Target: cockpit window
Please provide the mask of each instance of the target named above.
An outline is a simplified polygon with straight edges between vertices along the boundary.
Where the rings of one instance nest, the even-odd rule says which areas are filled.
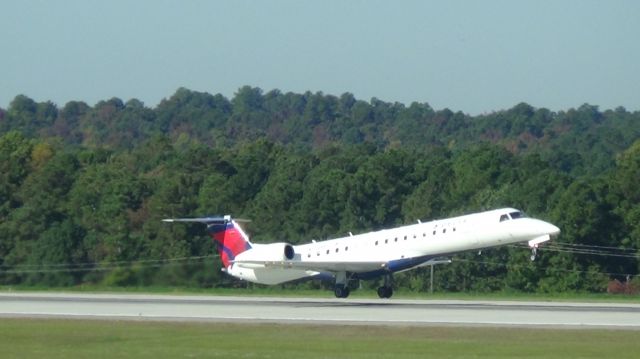
[[[515,211],[508,214],[504,214],[500,216],[500,222],[508,221],[513,219],[513,220],[526,217],[526,214],[523,212],[519,211]]]

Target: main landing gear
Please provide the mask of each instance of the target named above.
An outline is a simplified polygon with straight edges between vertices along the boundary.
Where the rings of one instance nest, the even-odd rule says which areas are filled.
[[[346,298],[349,296],[350,292],[350,291],[349,287],[343,284],[336,284],[334,289],[334,293],[337,298]]]
[[[334,293],[336,298],[347,298],[350,293],[350,289],[348,285],[348,281],[346,272],[337,272],[336,275],[336,280],[334,288]],[[388,298],[392,297],[393,293],[393,278],[391,274],[386,274],[383,278],[384,280],[383,285],[377,289],[377,293],[380,298]]]
[[[390,298],[393,294],[393,290],[392,285],[393,279],[391,274],[388,274],[384,276],[384,284],[380,287],[377,289],[377,293],[380,298]]]
[[[346,272],[339,272],[337,273],[336,274],[336,283],[334,289],[334,293],[337,299],[338,298],[346,298],[350,295],[350,290],[348,286],[347,276]]]
[[[393,288],[389,286],[382,286],[377,289],[377,293],[380,298],[390,298],[393,294]]]

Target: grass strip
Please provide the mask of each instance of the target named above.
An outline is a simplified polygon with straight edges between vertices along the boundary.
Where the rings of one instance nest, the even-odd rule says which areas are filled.
[[[1,318],[0,323],[0,351],[2,358],[154,358],[189,358],[193,357],[228,358],[420,358],[431,356],[442,358],[566,358],[570,357],[591,358],[637,358],[640,351],[639,331],[607,330],[535,329],[513,328],[343,326],[311,325],[152,322],[42,319],[11,319]]]

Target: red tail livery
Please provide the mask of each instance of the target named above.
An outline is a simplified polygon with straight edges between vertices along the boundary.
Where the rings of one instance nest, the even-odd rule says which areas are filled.
[[[252,248],[252,246],[247,236],[236,221],[232,220],[230,216],[222,217],[183,218],[173,219],[165,219],[164,222],[193,222],[207,224],[207,231],[214,241],[217,247],[220,257],[225,268],[228,268],[237,255]]]
[[[251,245],[247,238],[246,234],[242,230],[235,221],[231,220],[223,223],[209,225],[207,231],[214,240],[217,246],[220,257],[225,268],[228,268],[237,255],[251,248]]]

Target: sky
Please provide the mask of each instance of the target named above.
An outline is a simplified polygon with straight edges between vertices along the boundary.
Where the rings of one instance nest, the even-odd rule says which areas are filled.
[[[333,0],[212,1],[127,0],[0,0],[0,107],[7,108],[16,95],[24,94],[39,102],[49,100],[61,107],[69,101],[86,101],[89,105],[115,97],[125,100],[136,98],[152,108],[181,87],[231,97],[243,85],[285,92],[321,92],[338,96],[348,91],[366,102],[374,97],[385,102],[427,103],[436,110],[446,108],[475,115],[511,108],[521,102],[558,111],[588,103],[604,110],[622,106],[633,112],[640,108],[640,1],[546,0],[421,1]]]

